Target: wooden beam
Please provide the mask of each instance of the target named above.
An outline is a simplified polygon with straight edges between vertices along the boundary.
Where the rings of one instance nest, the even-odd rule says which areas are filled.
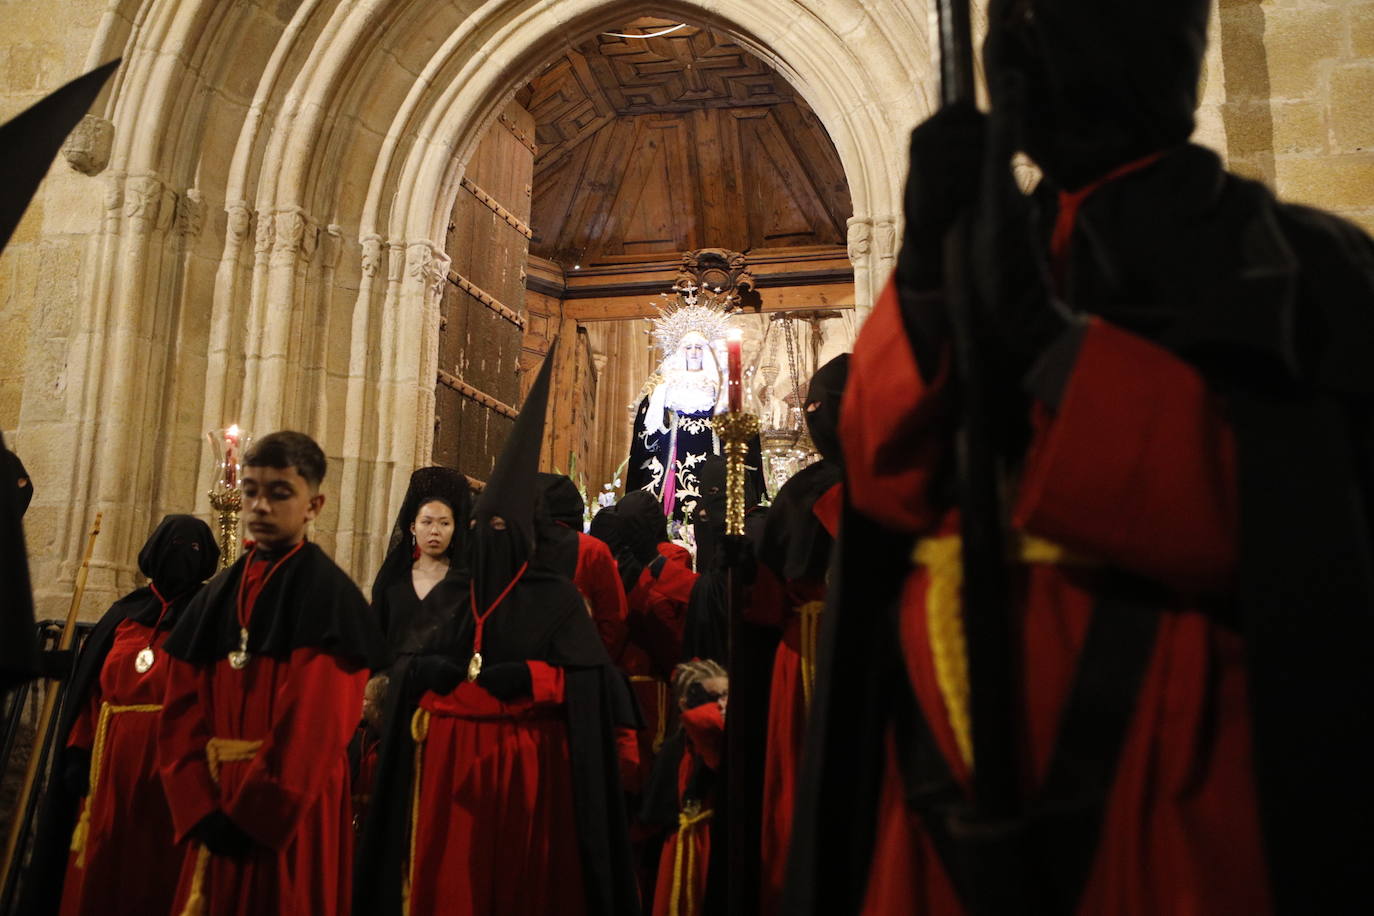
[[[799,311],[822,309],[851,309],[855,307],[854,285],[850,282],[781,287],[761,288],[762,312]],[[647,297],[631,295],[564,300],[565,317],[581,322],[651,318],[657,315]]]
[[[532,230],[529,225],[504,206],[465,175],[460,181],[461,186],[470,192],[480,202],[527,239],[531,239],[533,235]]]
[[[473,283],[465,277],[450,269],[447,273],[447,281],[460,289],[523,331],[525,327],[525,321],[519,314]]]
[[[437,381],[464,396],[495,412],[512,419],[518,416],[518,410],[469,384],[457,376],[440,369],[437,373]]]

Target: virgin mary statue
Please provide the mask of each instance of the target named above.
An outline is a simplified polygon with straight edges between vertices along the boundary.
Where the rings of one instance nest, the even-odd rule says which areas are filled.
[[[663,505],[665,516],[679,521],[691,519],[691,512],[700,497],[699,467],[707,458],[722,451],[709,421],[718,410],[725,410],[725,338],[732,326],[729,307],[724,297],[699,296],[696,287],[688,286],[675,290],[678,302],[668,307],[659,307],[659,317],[652,320],[654,342],[663,359],[641,390],[635,416],[627,474],[627,492],[638,488],[651,492]],[[749,450],[748,473],[758,476],[759,492],[762,492],[762,464],[757,442]]]

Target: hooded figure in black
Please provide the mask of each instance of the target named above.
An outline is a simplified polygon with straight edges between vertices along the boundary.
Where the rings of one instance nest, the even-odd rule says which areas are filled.
[[[354,912],[399,914],[408,895],[412,911],[488,912],[498,899],[506,913],[520,900],[536,913],[558,906],[562,911],[615,914],[638,912],[616,751],[615,728],[639,724],[623,679],[615,671],[574,584],[537,562],[537,472],[552,358],[541,369],[491,476],[475,504],[466,548],[471,578],[449,579],[435,588],[437,604],[447,609],[446,621],[415,659],[403,659],[393,671],[373,805],[359,854]],[[500,780],[512,777],[507,764],[533,776],[541,787],[536,800]],[[499,819],[495,812],[523,799],[532,806],[528,822]],[[473,770],[475,752],[506,776],[493,783]],[[585,900],[568,899],[568,888],[580,884]],[[529,737],[515,743],[501,738],[514,729]],[[564,805],[571,805],[571,818],[559,819]],[[441,841],[431,830],[450,829]]]
[[[6,177],[0,184],[0,252],[4,248],[19,223],[68,134],[83,117],[120,61],[115,60],[75,79],[0,126],[0,173]],[[40,674],[40,663],[22,520],[32,495],[32,486],[19,483],[29,477],[16,456],[6,448],[0,436],[0,539],[0,555],[8,558],[0,567],[0,691]]]
[[[541,472],[536,476],[540,499],[536,508],[536,525],[538,532],[540,564],[570,579],[576,579],[584,505],[582,498],[572,480],[565,475]]]
[[[783,484],[767,513],[758,557],[771,588],[755,588],[751,610],[753,619],[762,624],[779,627],[781,635],[772,663],[762,804],[762,897],[764,914],[779,913],[804,736],[814,680],[816,647],[831,552],[843,502],[843,472],[839,438],[840,406],[848,371],[849,354],[841,354],[817,369],[810,381],[804,407],[808,431],[822,459],[799,471]]]
[[[216,568],[219,551],[208,525],[191,515],[169,515],[162,520],[138,554],[139,569],[150,581],[114,603],[96,625],[80,653],[75,672],[64,695],[51,780],[46,794],[20,911],[31,916],[57,912],[65,895],[67,913],[111,912],[110,895],[118,888],[118,899],[150,911],[170,907],[181,856],[173,854],[173,832],[158,773],[152,765],[155,715],[133,711],[107,716],[104,728],[97,729],[103,707],[118,708],[160,703],[168,662],[160,646],[182,611]],[[68,855],[84,796],[90,809],[81,819],[79,860]],[[100,773],[91,773],[92,754],[99,742]],[[121,753],[129,760],[111,759]]]
[[[822,580],[828,567],[832,537],[815,513],[817,501],[841,483],[843,478],[842,454],[839,441],[840,406],[848,371],[849,354],[841,354],[819,368],[809,382],[804,415],[808,432],[822,459],[796,472],[781,488],[769,509],[758,558],[783,582],[805,579]]]
[[[1374,546],[1371,542],[1374,375],[1365,351],[1374,334],[1374,245],[1360,230],[1328,214],[1280,202],[1263,186],[1227,173],[1214,153],[1189,143],[1209,6],[1204,0],[1143,4],[1112,0],[1003,0],[991,4],[985,59],[993,111],[986,118],[966,106],[942,110],[913,133],[905,239],[896,274],[901,317],[924,382],[933,384],[947,344],[940,241],[961,211],[973,215],[971,270],[982,363],[1003,370],[989,381],[995,399],[1063,416],[1110,329],[1145,352],[1176,360],[1223,406],[1224,434],[1235,442],[1233,486],[1238,504],[1234,582],[1223,594],[1198,599],[1210,627],[1242,636],[1252,755],[1233,764],[1256,788],[1270,903],[1277,912],[1363,912],[1374,908],[1364,865],[1374,856],[1374,841],[1365,826],[1374,816],[1374,744]],[[789,873],[789,913],[857,912],[868,880],[889,726],[911,733],[897,742],[909,804],[927,815],[959,804],[935,753],[900,669],[894,617],[912,544],[863,514],[847,508],[822,643],[816,706]],[[1070,744],[1045,781],[1045,796],[1020,826],[1030,888],[1002,875],[1034,912],[1071,912],[1092,866],[1103,797],[1114,788],[1114,759]],[[1138,693],[1125,664],[1104,672],[1086,649],[1066,710],[1077,712],[1088,672],[1099,674],[1097,700],[1121,693],[1118,735]],[[1174,596],[1147,598],[1151,581],[1127,586],[1149,643]],[[1031,198],[1016,193],[1007,163],[1016,148],[1029,152],[1047,176]],[[1023,433],[998,443],[1009,466],[1019,463],[1028,445]],[[1135,414],[1121,384],[1108,392],[1127,421]],[[1058,735],[1082,742],[1093,737],[1064,720]],[[1151,472],[1161,480],[1193,455],[1181,455]],[[1060,843],[1035,843],[1044,829],[1065,829]],[[1216,741],[1222,726],[1209,720],[1197,740]],[[1079,810],[1073,831],[1049,815]],[[1046,851],[1070,870],[1040,867]],[[1141,823],[1139,842],[1156,839]],[[966,868],[947,867],[957,884]],[[964,843],[950,832],[936,843]],[[1097,461],[1122,461],[1108,450]]]
[[[460,575],[460,547],[466,537],[471,498],[468,480],[463,474],[450,468],[437,466],[418,469],[412,473],[407,493],[393,527],[388,551],[372,585],[372,608],[393,652],[412,651],[424,641],[425,622],[432,622],[422,608],[423,603],[416,592],[411,575],[418,549],[411,529],[422,507],[432,502],[440,502],[451,510],[454,520],[453,535],[445,554],[449,560],[450,576]]]

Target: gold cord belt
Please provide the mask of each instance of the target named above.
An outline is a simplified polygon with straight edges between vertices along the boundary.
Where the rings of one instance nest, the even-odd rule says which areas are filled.
[[[710,819],[713,813],[713,809],[700,809],[696,803],[692,802],[680,812],[674,863],[673,881],[669,905],[669,916],[696,916],[696,906],[694,884],[696,852],[693,840],[699,826]],[[685,907],[682,906],[685,876]]]
[[[423,751],[430,723],[431,713],[423,708],[417,708],[412,716],[411,725],[411,735],[415,745],[409,823],[410,829],[408,858],[405,881],[402,890],[402,914],[409,916],[411,905],[411,896],[418,829],[418,813],[420,804]]]
[[[968,659],[962,612],[962,575],[961,540],[958,535],[946,535],[918,540],[912,554],[913,562],[926,568],[929,582],[924,605],[936,679],[961,758],[970,770],[973,765],[973,754]],[[1091,561],[1074,554],[1053,543],[1033,536],[1023,534],[1018,536],[1015,546],[1017,559],[1024,564],[1059,565],[1094,565]]]
[[[805,711],[809,714],[814,686],[821,616],[824,609],[824,601],[812,601],[801,605],[797,610],[800,620],[799,651]]]
[[[233,739],[212,737],[206,743],[206,753],[209,772],[215,783],[219,783],[221,763],[251,761],[264,743],[260,740]],[[209,848],[199,843],[191,885],[181,916],[198,916],[205,911],[204,881],[210,854]]]
[[[667,716],[668,687],[664,681],[651,675],[630,675],[629,680],[633,683],[652,683],[656,685],[655,694],[656,698],[657,718],[654,737],[651,745],[654,753],[658,753],[665,739]]]
[[[89,833],[91,813],[93,807],[107,741],[109,724],[112,717],[118,714],[136,712],[144,713],[160,711],[163,707],[159,704],[115,705],[103,701],[100,709],[90,764],[88,791],[80,817],[73,834],[70,849],[77,853],[76,867],[84,868],[86,860],[86,850]]]

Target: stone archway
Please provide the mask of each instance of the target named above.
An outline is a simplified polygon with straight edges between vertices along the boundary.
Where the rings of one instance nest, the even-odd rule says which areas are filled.
[[[49,391],[26,392],[18,442],[38,457],[35,477],[61,482],[62,499],[35,505],[43,552],[35,558],[35,581],[52,583],[40,599],[56,607],[90,514],[104,508],[107,519],[91,580],[93,603],[131,585],[137,544],[162,512],[205,508],[200,433],[234,419],[256,431],[292,425],[317,435],[331,457],[331,504],[316,534],[350,572],[368,574],[410,469],[429,458],[444,223],[457,195],[465,158],[520,82],[568,43],[638,14],[699,21],[734,38],[783,73],[809,103],[836,144],[854,198],[850,243],[860,305],[870,301],[896,250],[907,129],[932,105],[923,10],[895,0],[858,5],[842,0],[680,0],[662,3],[559,0],[441,4],[423,0],[310,0],[266,6],[123,0],[106,11],[92,37],[89,60],[126,57],[102,112],[115,137],[107,167],[88,165],[104,192],[91,195],[91,177],[70,175],[54,194],[82,197],[67,240],[79,253],[79,292],[70,297],[70,331],[62,341],[64,361],[77,369]]]

